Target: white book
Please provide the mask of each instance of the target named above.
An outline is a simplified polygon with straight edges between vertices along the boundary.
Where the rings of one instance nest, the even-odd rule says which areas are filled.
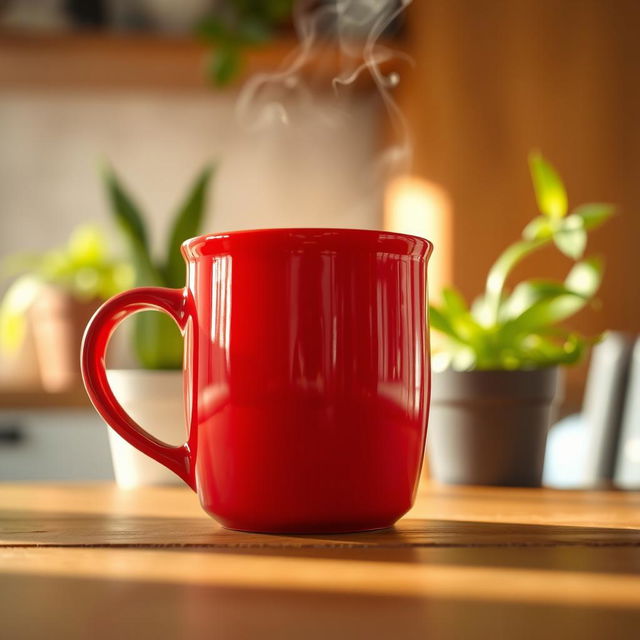
[[[640,489],[640,339],[637,339],[633,350],[626,395],[626,400],[623,414],[617,460],[614,479],[614,483],[621,488],[628,489]]]
[[[611,481],[614,476],[621,428],[627,390],[630,364],[634,341],[629,335],[619,332],[608,332],[602,342],[593,348],[583,404],[583,417],[587,443],[584,473],[584,482],[586,486],[597,486]]]

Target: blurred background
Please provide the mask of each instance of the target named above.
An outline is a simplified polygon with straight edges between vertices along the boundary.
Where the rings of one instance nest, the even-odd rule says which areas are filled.
[[[0,258],[5,266],[0,291],[7,299],[17,278],[26,273],[72,284],[61,297],[24,280],[5,311],[5,340],[0,369],[0,479],[99,479],[113,477],[104,428],[81,390],[75,367],[80,329],[103,296],[136,282],[103,176],[107,162],[144,213],[152,254],[162,253],[177,208],[206,164],[214,163],[201,232],[267,227],[304,226],[410,229],[428,235],[436,245],[430,288],[435,298],[443,285],[453,282],[470,298],[482,289],[487,271],[498,254],[537,212],[526,158],[531,149],[540,149],[562,175],[572,203],[615,202],[618,214],[590,239],[590,252],[606,257],[606,271],[597,308],[584,309],[573,324],[588,335],[607,330],[640,331],[640,289],[636,281],[640,266],[640,4],[633,0],[416,0],[403,13],[395,0],[374,3],[386,16],[379,24],[366,12],[343,22],[322,11],[323,2],[239,2],[232,0],[88,0],[3,0],[0,4]],[[567,270],[562,255],[540,253],[518,269],[517,276],[551,276]],[[588,363],[568,371],[563,414],[580,410]],[[127,339],[114,345],[115,366],[134,366]],[[366,52],[373,34],[383,46],[373,58]],[[303,9],[321,17],[310,24],[294,13]]]

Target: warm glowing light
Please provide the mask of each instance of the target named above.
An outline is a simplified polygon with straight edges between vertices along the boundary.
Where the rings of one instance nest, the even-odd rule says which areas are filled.
[[[431,299],[438,299],[443,286],[450,284],[452,279],[452,244],[451,240],[452,212],[451,200],[445,191],[440,186],[416,176],[403,176],[392,181],[387,188],[385,196],[385,218],[384,223],[387,230],[421,236],[430,240],[434,245],[434,251],[428,268],[429,294]]]

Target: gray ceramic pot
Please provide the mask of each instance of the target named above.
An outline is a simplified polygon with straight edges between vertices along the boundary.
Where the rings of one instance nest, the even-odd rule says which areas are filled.
[[[559,397],[559,371],[554,367],[528,371],[504,371],[434,372],[432,380],[432,395],[428,437],[429,466],[432,476],[439,482],[450,484],[470,484],[516,486],[539,486],[541,482],[547,434],[555,406]]]

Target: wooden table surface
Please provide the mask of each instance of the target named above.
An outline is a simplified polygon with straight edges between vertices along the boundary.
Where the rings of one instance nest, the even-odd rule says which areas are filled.
[[[640,494],[627,493],[423,486],[414,509],[391,530],[364,534],[295,536],[255,535],[224,530],[200,511],[196,496],[187,489],[167,488],[121,491],[110,485],[0,485],[0,637],[9,639],[36,638],[146,639],[183,638],[415,638],[428,639],[629,638],[640,638]]]

